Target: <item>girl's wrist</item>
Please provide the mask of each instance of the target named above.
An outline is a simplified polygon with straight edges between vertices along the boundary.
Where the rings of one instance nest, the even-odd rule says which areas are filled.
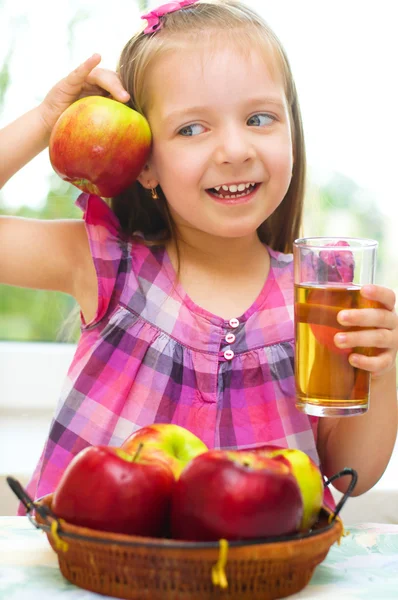
[[[60,116],[50,109],[46,104],[44,100],[37,108],[39,118],[43,126],[44,133],[48,138],[48,142],[53,128],[58,118]]]

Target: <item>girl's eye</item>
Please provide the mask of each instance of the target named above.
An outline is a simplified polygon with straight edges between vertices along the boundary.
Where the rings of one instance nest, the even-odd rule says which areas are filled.
[[[202,125],[198,124],[191,124],[193,125],[188,125],[180,129],[178,133],[182,136],[189,137],[187,136],[192,136],[200,134],[204,128]]]
[[[275,117],[271,115],[267,114],[257,114],[255,115],[254,115],[248,119],[248,125],[253,126],[266,126],[271,124],[275,121]]]

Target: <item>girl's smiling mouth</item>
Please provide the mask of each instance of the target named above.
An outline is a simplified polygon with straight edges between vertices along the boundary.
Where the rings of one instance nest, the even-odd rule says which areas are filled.
[[[252,182],[250,183],[226,184],[207,189],[206,192],[214,199],[219,202],[226,204],[239,204],[250,201],[261,184]]]

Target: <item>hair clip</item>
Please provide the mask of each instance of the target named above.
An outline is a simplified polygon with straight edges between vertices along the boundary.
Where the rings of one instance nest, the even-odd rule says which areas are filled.
[[[141,16],[142,19],[146,19],[148,23],[144,31],[144,34],[150,34],[156,32],[162,28],[162,22],[159,18],[169,13],[174,12],[181,9],[185,7],[193,4],[199,0],[182,0],[180,1],[170,2],[166,4],[162,5],[146,14]]]

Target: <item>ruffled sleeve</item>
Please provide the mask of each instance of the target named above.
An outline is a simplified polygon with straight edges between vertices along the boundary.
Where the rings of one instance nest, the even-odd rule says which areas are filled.
[[[96,316],[87,324],[81,314],[83,328],[91,327],[100,322],[107,312],[114,292],[119,272],[121,259],[127,245],[122,239],[119,222],[116,216],[106,202],[96,195],[83,193],[76,199],[76,205],[82,209],[92,257],[97,275],[98,287],[98,306]]]

